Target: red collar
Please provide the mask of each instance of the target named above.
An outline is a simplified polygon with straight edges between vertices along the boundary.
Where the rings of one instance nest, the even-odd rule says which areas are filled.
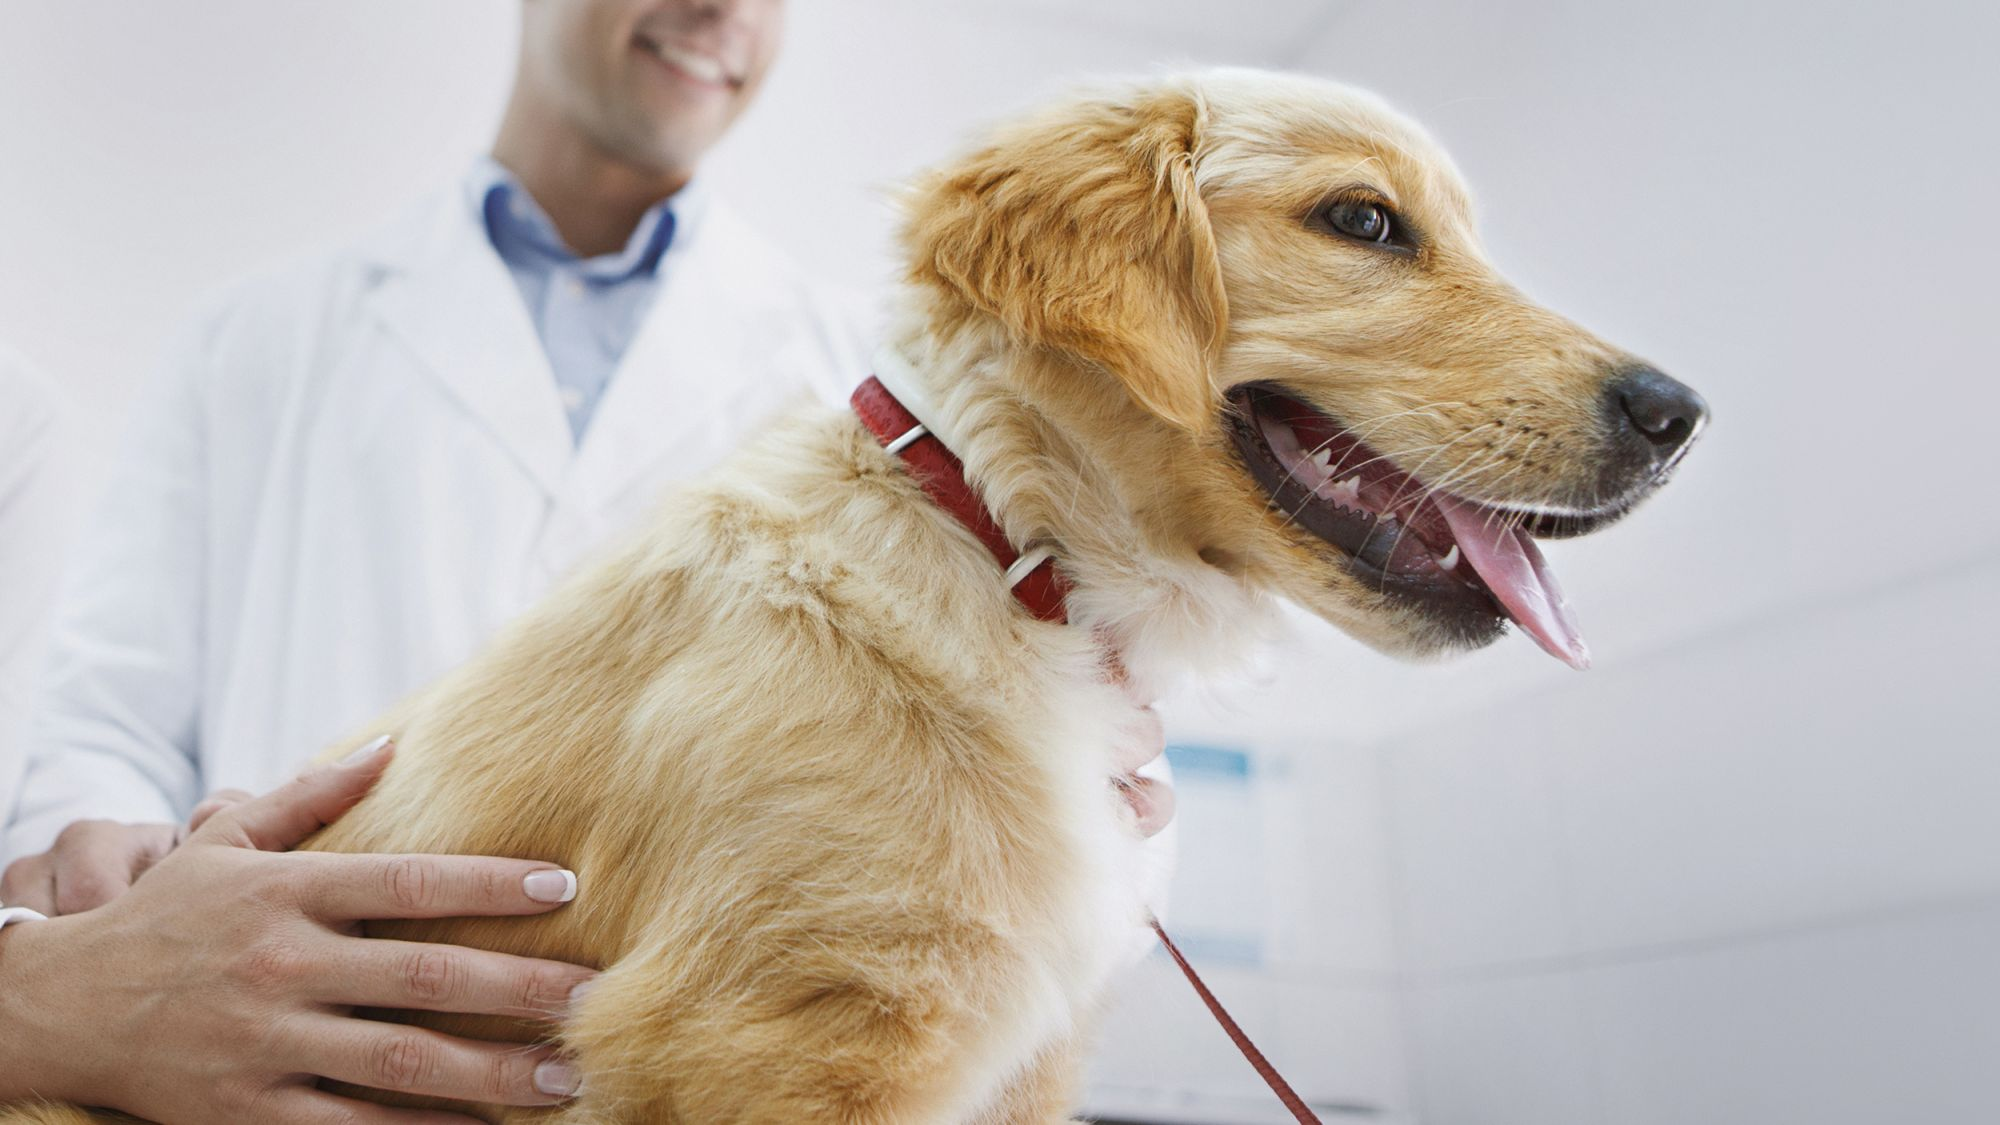
[[[1047,550],[1035,549],[1025,555],[1015,550],[966,479],[959,459],[909,411],[878,379],[872,375],[857,388],[851,399],[852,409],[883,446],[901,458],[929,497],[970,531],[994,555],[1015,598],[1038,620],[1067,624],[1065,601],[1070,585],[1056,570]]]

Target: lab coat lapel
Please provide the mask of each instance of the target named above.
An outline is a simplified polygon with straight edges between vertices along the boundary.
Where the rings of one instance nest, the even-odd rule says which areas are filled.
[[[515,285],[462,193],[450,192],[406,250],[384,262],[389,274],[371,296],[373,309],[388,330],[461,407],[476,417],[551,499],[562,491],[573,455],[573,442],[547,357]]]
[[[746,305],[725,246],[719,246],[707,221],[679,234],[661,265],[661,281],[646,318],[628,347],[583,438],[572,483],[572,500],[596,510],[610,506],[632,488],[652,478],[661,461],[669,455],[695,453],[687,445],[726,440],[714,431],[731,426],[715,417],[714,408],[731,384],[749,377],[741,361],[750,329]]]

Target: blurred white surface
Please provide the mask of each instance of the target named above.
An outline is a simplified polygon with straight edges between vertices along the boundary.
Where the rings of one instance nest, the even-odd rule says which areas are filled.
[[[2000,510],[1981,489],[2000,392],[1990,348],[2000,244],[2000,149],[1991,142],[2000,8],[1930,0],[1891,9],[1805,3],[1482,2],[795,0],[790,43],[766,95],[707,175],[814,269],[843,284],[876,289],[892,274],[890,189],[982,122],[1089,76],[1208,61],[1286,66],[1370,85],[1434,128],[1473,182],[1495,260],[1528,291],[1702,390],[1716,422],[1672,488],[1619,528],[1550,549],[1599,655],[1596,672],[1572,674],[1516,638],[1456,663],[1415,669],[1385,661],[1312,621],[1247,683],[1171,702],[1175,740],[1244,749],[1289,779],[1243,806],[1187,792],[1188,863],[1265,872],[1255,910],[1194,893],[1176,926],[1261,933],[1257,963],[1216,966],[1212,982],[1312,1095],[1435,1125],[1617,1125],[1986,1120],[1995,1116],[1978,1073],[1994,1050],[2000,780],[1990,708]],[[102,461],[128,390],[199,293],[249,268],[358,231],[461,166],[489,138],[511,65],[513,5],[466,0],[91,5],[8,0],[0,14],[0,333],[68,383],[89,424],[80,459]],[[1098,1069],[1102,1107],[1166,1120],[1263,1121],[1273,1107],[1167,966],[1153,961],[1122,995]]]

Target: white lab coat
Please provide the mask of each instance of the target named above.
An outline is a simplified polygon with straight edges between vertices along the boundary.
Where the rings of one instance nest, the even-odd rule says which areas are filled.
[[[517,290],[462,190],[452,189],[359,245],[240,287],[201,319],[142,398],[103,503],[85,527],[58,607],[27,767],[0,860],[44,850],[63,826],[78,818],[179,822],[206,792],[229,785],[262,792],[290,775],[315,752],[461,661],[595,547],[648,512],[664,485],[707,468],[774,412],[811,395],[837,402],[867,373],[863,318],[824,292],[716,200],[692,210],[662,261],[660,290],[579,447],[574,444],[550,369]]]
[[[67,445],[62,439],[63,416],[53,387],[20,357],[0,347],[0,809],[9,808],[25,763],[26,720],[41,655],[47,616],[67,540],[71,499]]]

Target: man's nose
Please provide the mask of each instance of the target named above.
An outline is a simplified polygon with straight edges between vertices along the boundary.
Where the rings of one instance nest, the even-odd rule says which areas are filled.
[[[1649,366],[1633,366],[1613,377],[1606,387],[1606,413],[1620,432],[1620,443],[1656,466],[1667,464],[1687,446],[1706,423],[1708,412],[1704,399],[1692,389]]]

